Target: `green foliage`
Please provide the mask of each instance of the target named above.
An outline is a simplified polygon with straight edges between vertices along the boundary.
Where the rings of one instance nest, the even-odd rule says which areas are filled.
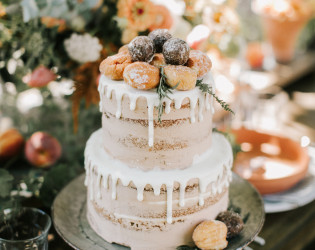
[[[75,177],[80,173],[81,169],[79,166],[77,166],[70,164],[59,164],[55,166],[44,176],[44,181],[42,186],[40,190],[40,197],[45,206],[51,206],[52,203],[56,195],[60,192],[63,187],[67,184]]]
[[[83,1],[79,5],[77,0],[69,1],[35,1],[36,6],[35,10],[27,1],[23,1],[21,5],[18,1],[8,1],[7,5],[8,13],[5,17],[0,18],[0,75],[5,82],[9,81],[25,87],[25,85],[22,81],[22,77],[34,70],[38,65],[43,65],[49,68],[53,67],[61,77],[72,78],[74,74],[74,70],[79,64],[70,59],[64,48],[64,41],[70,37],[73,33],[88,33],[99,38],[104,47],[114,44],[120,46],[121,31],[113,17],[117,14],[116,1],[104,0],[102,6],[95,9],[91,9],[99,0]],[[55,17],[65,21],[67,28],[61,32],[58,30],[58,26],[52,27],[47,27],[41,21],[41,17]],[[9,62],[16,62],[17,68],[11,73],[9,69]],[[30,18],[24,19],[27,12]],[[108,54],[112,53],[110,46]]]
[[[6,170],[4,169],[0,169],[0,181],[1,185],[0,192],[0,197],[3,198],[8,197],[10,194],[11,189],[12,189],[14,177]]]
[[[10,207],[13,207],[16,203],[14,198],[10,196],[13,186],[14,178],[7,170],[3,169],[0,168],[0,182],[1,186],[0,191],[0,211],[3,209]]]
[[[159,100],[159,105],[157,106],[158,114],[158,121],[161,122],[161,117],[164,111],[163,99],[166,98],[170,99],[169,94],[172,94],[172,90],[176,89],[179,83],[177,84],[173,87],[171,87],[166,84],[166,80],[167,78],[165,74],[164,75],[164,70],[163,65],[160,70],[160,81],[156,91],[157,91],[158,96]]]
[[[58,139],[62,146],[62,155],[56,165],[51,166],[49,170],[40,169],[30,166],[23,157],[20,157],[17,163],[12,165],[13,167],[8,168],[10,175],[5,175],[0,172],[0,194],[5,193],[7,196],[8,191],[17,190],[20,183],[25,183],[27,187],[27,191],[40,198],[46,206],[50,206],[53,199],[56,194],[56,190],[59,190],[58,185],[65,184],[77,175],[83,171],[84,161],[84,150],[86,142],[91,133],[101,127],[101,116],[97,106],[92,106],[88,109],[85,108],[85,103],[81,102],[81,110],[79,118],[80,125],[77,134],[73,133],[73,123],[71,111],[70,97],[66,96],[59,98],[53,97],[48,88],[41,88],[40,90],[44,98],[41,106],[34,108],[25,114],[21,114],[16,105],[17,99],[17,95],[13,95],[5,91],[0,100],[1,113],[4,117],[8,115],[14,124],[17,124],[19,130],[27,140],[35,131],[42,131],[47,132]],[[1,198],[2,195],[0,195],[0,208],[9,207],[15,204],[19,204],[21,200],[16,197],[9,197]],[[9,181],[9,177],[17,174],[18,178],[9,182],[4,182],[4,178]],[[23,169],[16,169],[16,166],[23,166]],[[0,87],[3,86],[5,90],[4,84],[0,83]],[[8,161],[3,164],[8,166]],[[54,183],[59,183],[55,188]],[[47,189],[52,188],[51,192]],[[65,173],[60,172],[65,171]]]

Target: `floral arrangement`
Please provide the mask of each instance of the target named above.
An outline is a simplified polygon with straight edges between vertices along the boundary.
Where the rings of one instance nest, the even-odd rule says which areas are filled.
[[[97,89],[99,76],[99,64],[104,58],[117,52],[118,48],[140,34],[146,34],[156,28],[170,28],[173,23],[173,18],[169,10],[164,6],[155,4],[149,0],[57,0],[53,1],[43,0],[5,0],[0,2],[0,158],[0,181],[4,185],[0,195],[0,208],[11,203],[12,189],[35,194],[43,200],[44,204],[49,205],[56,194],[68,181],[82,171],[84,147],[89,134],[100,126],[98,106],[99,96]],[[41,149],[44,155],[36,155],[33,144],[38,145],[46,141],[52,141],[48,149]],[[13,170],[11,166],[22,165],[23,177],[17,180],[12,177]],[[83,107],[90,107],[88,111]],[[7,128],[17,127],[13,130]]]
[[[237,39],[240,32],[240,21],[236,9],[237,2],[234,0],[213,0],[209,1],[186,1],[186,6],[185,17],[193,24],[194,28],[188,36],[187,41],[192,48],[196,49],[207,50],[212,47],[216,47],[222,52],[229,56],[233,56],[237,54],[239,49]]]
[[[278,18],[284,20],[294,20],[303,17],[309,18],[315,14],[315,2],[311,0],[278,0],[274,1],[268,0],[257,0],[253,2],[253,9],[258,13],[260,13],[273,16],[273,17]]]

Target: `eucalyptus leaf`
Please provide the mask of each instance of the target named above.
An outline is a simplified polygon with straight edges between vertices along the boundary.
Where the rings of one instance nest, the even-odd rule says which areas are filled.
[[[69,9],[66,0],[47,0],[46,2],[46,6],[40,10],[40,16],[48,16],[58,18],[62,18],[64,15]]]
[[[23,12],[23,21],[26,22],[30,21],[30,20],[39,16],[39,9],[37,5],[35,0],[22,0],[21,3],[22,8]]]

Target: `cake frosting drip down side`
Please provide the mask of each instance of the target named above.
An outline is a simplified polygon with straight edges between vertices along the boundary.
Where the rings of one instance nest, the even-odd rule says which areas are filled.
[[[90,201],[102,199],[102,187],[106,190],[110,190],[112,200],[115,200],[119,194],[117,191],[118,183],[122,186],[129,186],[137,191],[137,195],[134,198],[140,202],[144,200],[144,196],[145,190],[151,189],[155,196],[161,197],[161,189],[164,193],[161,202],[165,202],[166,208],[160,212],[165,214],[164,222],[172,223],[174,204],[173,190],[178,189],[177,205],[184,208],[186,201],[185,195],[188,187],[198,187],[198,191],[194,197],[196,199],[199,206],[203,206],[206,198],[212,195],[220,194],[228,187],[231,180],[232,154],[231,146],[222,135],[215,133],[213,138],[216,146],[211,148],[209,152],[188,168],[180,170],[179,169],[169,170],[158,170],[144,171],[140,169],[131,168],[119,161],[114,159],[105,153],[102,148],[102,131],[98,130],[91,137],[87,143],[85,154],[86,179],[85,183],[88,187]]]
[[[200,223],[206,219],[214,219],[218,214],[226,209],[228,205],[228,192],[224,192],[220,198],[216,203],[204,208],[199,211],[179,217],[171,224],[166,224],[161,220],[157,219],[133,218],[124,218],[120,217],[120,214],[107,214],[105,210],[100,208],[94,202],[88,201],[87,207],[88,211],[87,217],[91,226],[95,232],[108,242],[131,247],[132,250],[173,250],[182,245],[188,245],[193,246],[192,235],[194,228]]]
[[[124,83],[124,81],[114,81],[103,75],[100,80],[99,89],[101,99],[100,104],[100,109],[102,113],[103,141],[103,146],[108,154],[114,158],[126,163],[131,167],[140,168],[145,170],[156,169],[182,169],[192,165],[195,158],[207,152],[211,146],[212,129],[213,97],[208,94],[204,93],[197,88],[187,91],[181,91],[173,90],[173,93],[163,100],[165,113],[163,113],[161,123],[157,119],[157,112],[156,108],[159,104],[159,100],[155,90],[139,90],[132,88]],[[203,82],[213,86],[213,80],[211,74],[209,73],[203,78]]]
[[[226,210],[228,205],[228,187],[231,180],[231,171],[233,155],[231,147],[222,134],[213,133],[213,146],[207,153],[195,160],[194,164],[184,169],[177,169],[163,170],[157,169],[146,171],[136,168],[132,168],[107,154],[102,147],[102,131],[101,129],[92,134],[87,144],[85,152],[85,159],[86,177],[85,184],[88,188],[88,197],[87,201],[88,213],[88,219],[91,226],[100,236],[109,242],[121,244],[138,250],[151,249],[174,249],[180,245],[192,245],[191,237],[193,229],[203,220],[215,218],[219,212]]]

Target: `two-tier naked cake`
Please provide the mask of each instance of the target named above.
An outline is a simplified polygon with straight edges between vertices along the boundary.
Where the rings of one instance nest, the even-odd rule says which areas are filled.
[[[193,245],[192,234],[195,227],[202,221],[215,218],[219,212],[226,210],[228,205],[228,187],[231,180],[232,150],[226,139],[220,134],[212,132],[213,96],[203,90],[212,90],[213,80],[210,71],[212,61],[201,51],[191,51],[184,41],[174,38],[165,30],[155,30],[147,37],[141,36],[136,38],[127,46],[121,48],[118,54],[105,59],[100,66],[102,75],[99,83],[100,107],[102,114],[102,128],[92,134],[87,143],[85,152],[86,184],[88,189],[87,212],[88,221],[97,234],[109,242],[131,247],[131,249],[151,250],[174,249],[181,245]]]

